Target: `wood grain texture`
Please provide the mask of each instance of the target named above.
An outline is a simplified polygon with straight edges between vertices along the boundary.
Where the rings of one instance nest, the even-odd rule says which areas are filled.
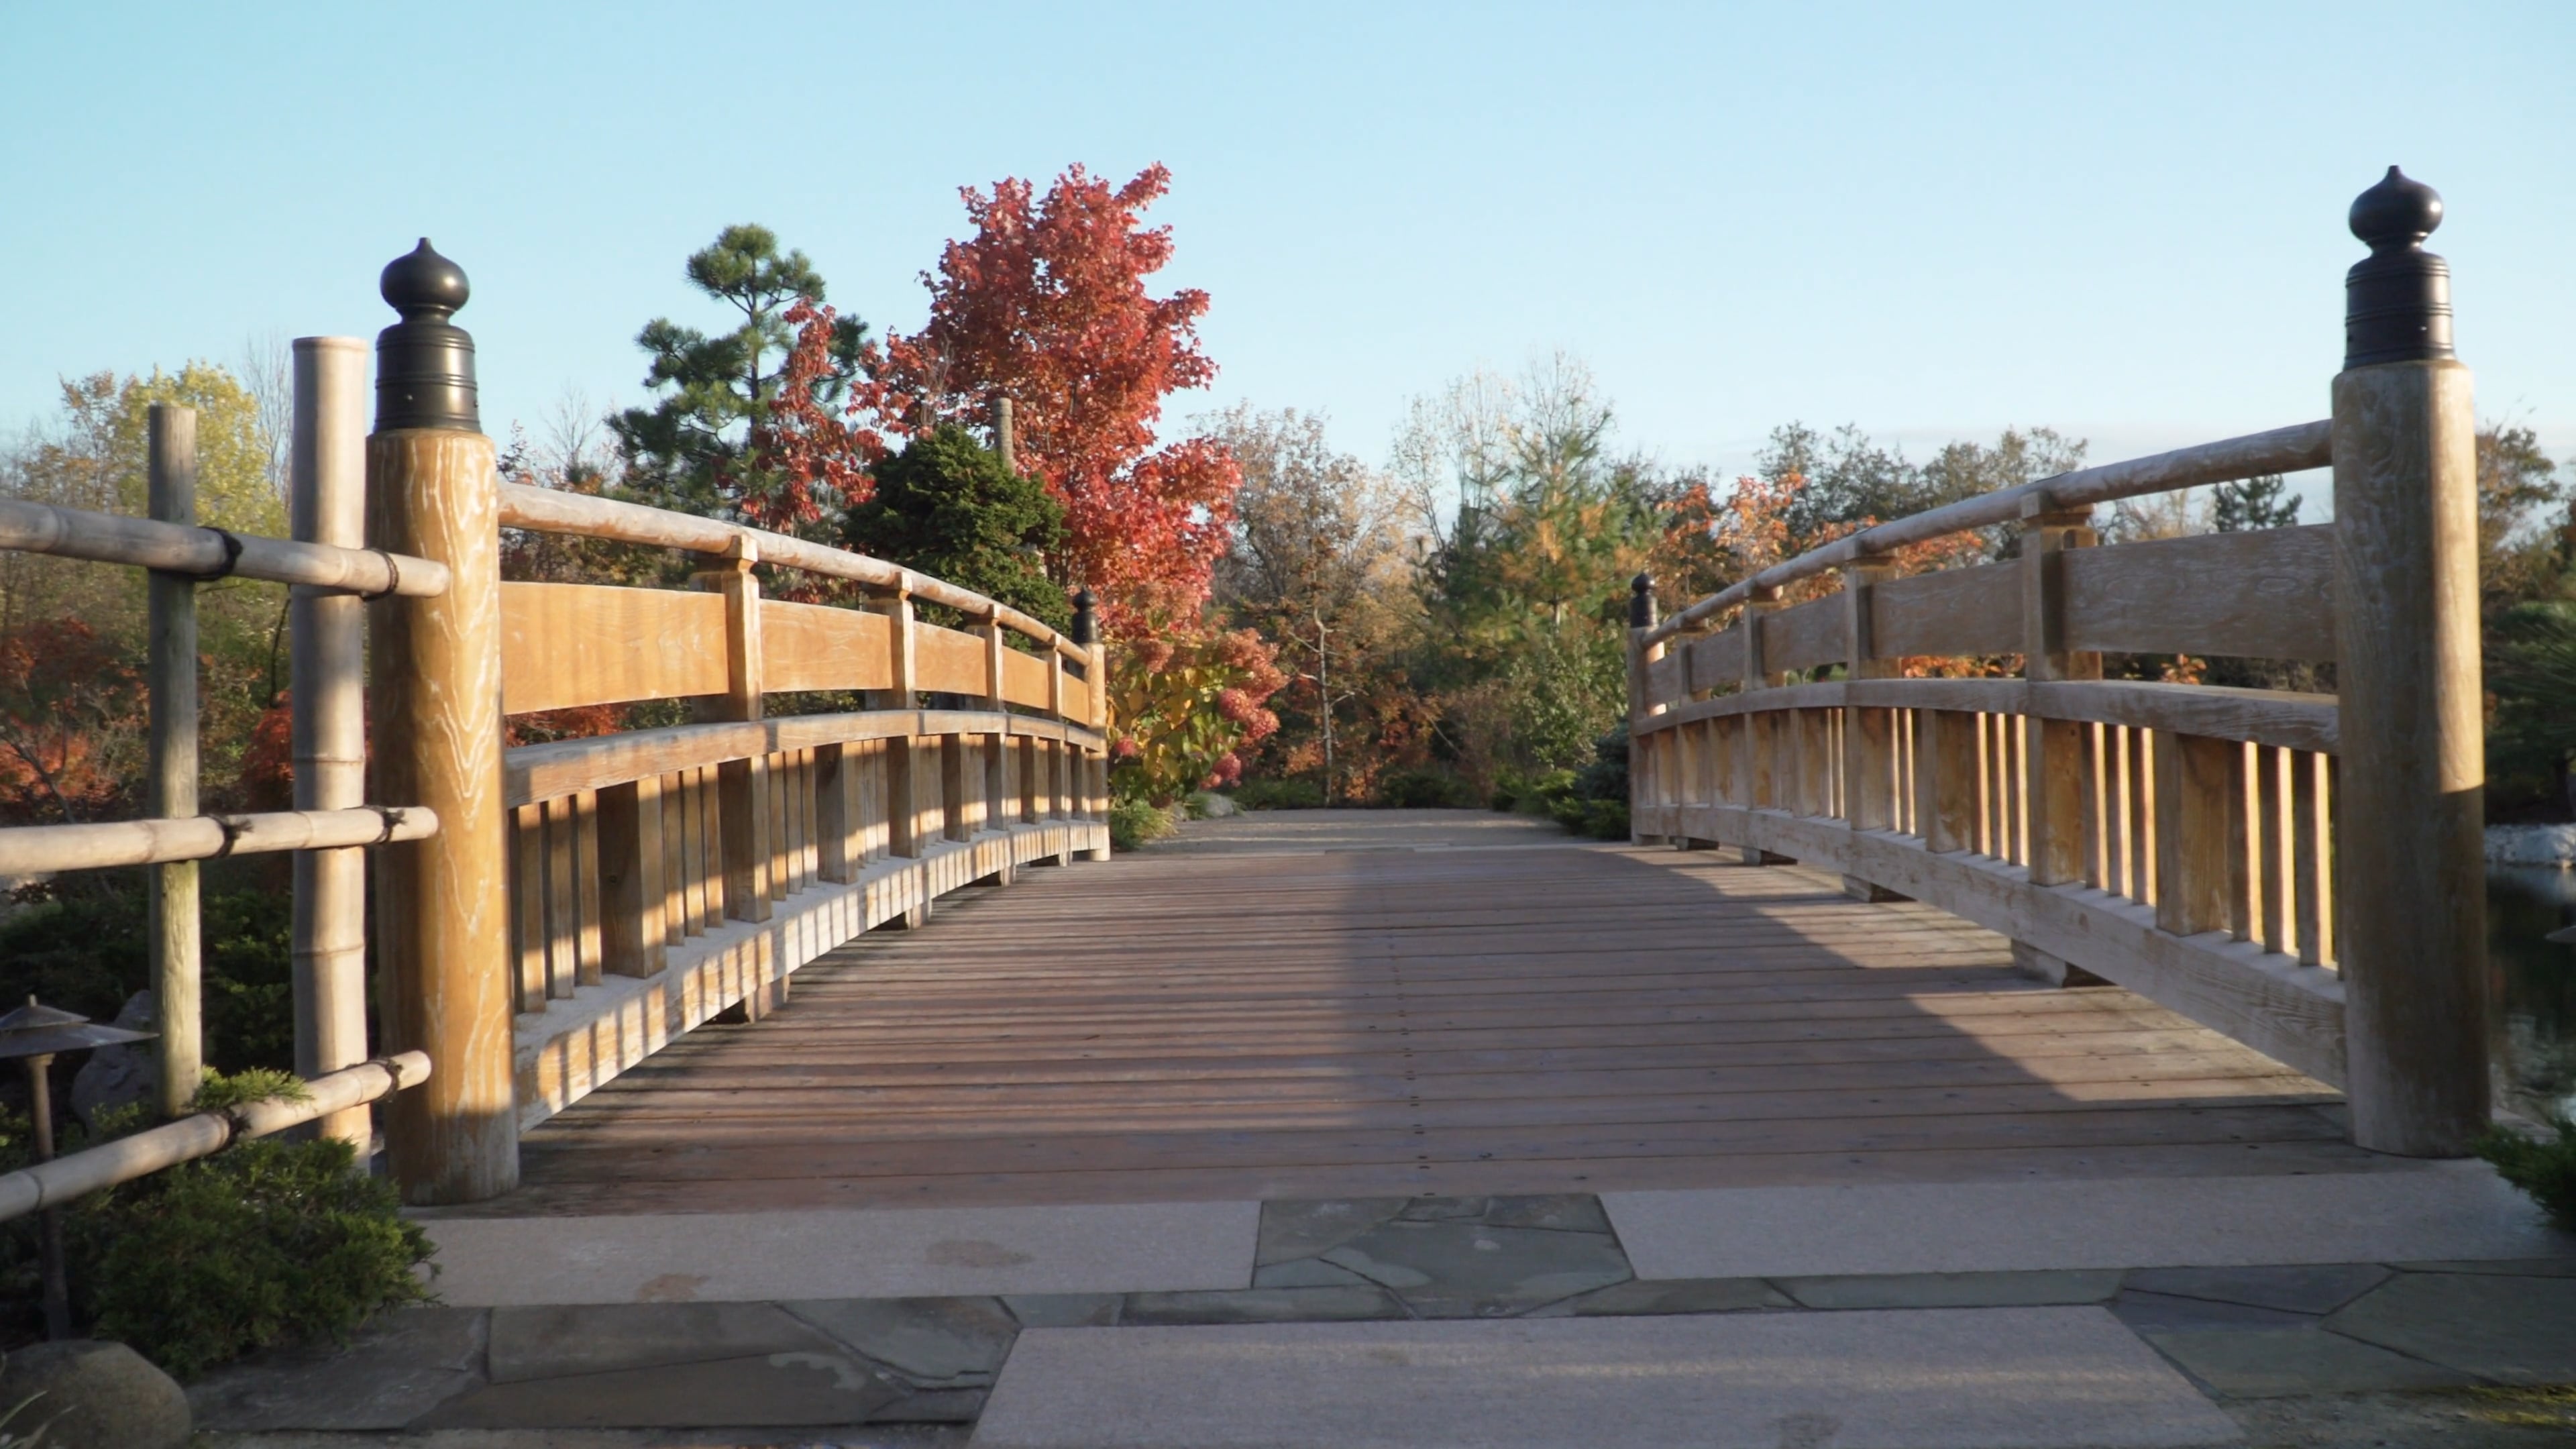
[[[2334,658],[2332,524],[2200,535],[2066,551],[2062,556],[2066,648],[2083,651],[2166,652],[2328,662]]]
[[[1987,655],[2019,652],[2023,646],[2021,570],[2010,564],[1976,566],[1886,580],[1871,588],[1871,640],[1879,657]]]
[[[764,685],[770,691],[885,689],[892,687],[891,624],[883,615],[854,609],[767,600],[761,602]]]
[[[392,1173],[405,1201],[422,1205],[480,1200],[508,1190],[517,1178],[516,1121],[510,1046],[513,986],[502,780],[503,632],[493,443],[483,435],[441,430],[401,430],[373,435],[367,445],[369,536],[377,546],[437,560],[450,568],[451,588],[438,598],[380,600],[370,605],[375,779],[384,804],[430,806],[442,827],[431,840],[386,847],[375,854],[378,961],[386,980],[381,1037],[388,1051],[422,1050],[433,1064],[429,1082],[394,1097],[388,1127]]]
[[[2476,431],[2470,374],[2456,362],[2388,363],[2347,370],[2334,383],[2335,594],[2340,688],[2347,703],[2338,780],[2343,791],[2333,841],[2343,966],[2352,996],[2353,1097],[2356,1138],[2365,1145],[2409,1155],[2459,1155],[2487,1127],[2489,1112],[2483,863],[2483,756]]]
[[[986,693],[987,663],[987,644],[976,635],[917,622],[911,625],[915,658],[915,688],[924,691],[938,691],[980,697]]]
[[[682,1037],[528,1134],[528,1185],[498,1208],[515,1213],[597,1213],[1464,1193],[2354,1167],[2320,1085],[2118,988],[2046,989],[2015,972],[2004,940],[1926,906],[1849,901],[1832,878],[1807,870],[1746,870],[1708,854],[1569,846],[1561,849],[1124,858],[1100,871],[1026,873],[1010,890],[957,895],[923,931],[868,934],[802,968],[793,1005],[754,1028]]]
[[[1847,647],[1846,603],[1837,595],[1813,600],[1773,613],[1764,620],[1765,665],[1776,672],[1805,671],[1820,665],[1846,663]]]
[[[500,584],[502,699],[506,713],[523,713],[588,705],[724,693],[726,680],[724,604],[716,595],[690,591],[515,582]]]

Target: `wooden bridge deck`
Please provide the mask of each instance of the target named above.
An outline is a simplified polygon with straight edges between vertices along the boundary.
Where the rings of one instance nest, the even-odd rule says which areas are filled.
[[[1815,871],[1746,867],[1718,854],[1583,845],[1554,836],[1518,848],[1154,854],[1025,875],[1015,886],[945,900],[926,930],[873,932],[799,972],[791,1005],[756,1025],[700,1029],[528,1135],[523,1189],[487,1207],[509,1213],[583,1213],[1537,1192],[1935,1179],[2336,1170],[2371,1160],[2347,1144],[2339,1099],[2319,1084],[2118,988],[2054,989],[2014,972],[2005,940],[1919,904],[1861,904]]]

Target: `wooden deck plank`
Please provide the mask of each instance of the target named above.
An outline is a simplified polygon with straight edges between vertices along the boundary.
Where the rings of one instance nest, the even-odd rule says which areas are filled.
[[[2204,1171],[2362,1170],[2331,1091],[2124,990],[2047,988],[2013,972],[2002,939],[1918,905],[1855,903],[1814,872],[1723,864],[1707,854],[1571,847],[1155,857],[1024,874],[1015,886],[945,900],[925,930],[873,933],[804,969],[787,1007],[755,1025],[694,1033],[528,1135],[523,1189],[483,1210],[556,1213],[1516,1191]]]

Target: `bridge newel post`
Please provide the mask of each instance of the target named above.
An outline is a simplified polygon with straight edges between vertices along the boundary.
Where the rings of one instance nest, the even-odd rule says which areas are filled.
[[[374,547],[444,563],[452,583],[441,597],[379,599],[370,604],[376,797],[393,807],[418,804],[436,811],[440,829],[428,840],[383,846],[375,855],[384,1048],[425,1051],[433,1064],[429,1081],[390,1099],[390,1168],[406,1203],[457,1204],[498,1196],[516,1185],[519,1171],[512,1032],[514,990],[504,828],[499,573],[499,498],[493,444],[480,430],[471,337],[448,321],[470,296],[465,274],[423,240],[416,250],[385,267],[380,293],[404,318],[378,335],[376,427],[366,443],[368,534]]]
[[[2471,375],[2453,351],[2447,263],[2421,245],[2443,217],[2439,195],[2395,168],[2354,202],[2348,224],[2373,253],[2347,273],[2346,365],[2331,386],[2341,800],[2334,835],[2337,926],[2346,1003],[2347,1093],[2358,1146],[2412,1156],[2459,1156],[2490,1123],[2482,835],[2483,781],[2475,432]]]
[[[1109,683],[1105,644],[1100,638],[1096,597],[1090,589],[1084,588],[1075,593],[1071,641],[1086,650],[1085,667],[1088,705],[1086,725],[1105,734],[1109,723]],[[1104,822],[1109,808],[1108,757],[1077,750],[1072,752],[1079,765],[1078,818]],[[1091,861],[1109,861],[1112,852],[1104,837],[1103,843],[1084,852]]]
[[[1659,622],[1651,575],[1642,571],[1631,580],[1626,657],[1628,705],[1631,844],[1660,844],[1669,832],[1645,828],[1649,813],[1662,805],[1657,764],[1659,753],[1656,739],[1634,733],[1657,710],[1649,701],[1649,676],[1651,665],[1665,656],[1662,643],[1647,643],[1647,636]]]

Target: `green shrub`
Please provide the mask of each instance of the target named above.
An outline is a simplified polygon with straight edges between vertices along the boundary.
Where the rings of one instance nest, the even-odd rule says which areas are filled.
[[[1496,811],[1514,811],[1545,814],[1552,799],[1570,793],[1574,775],[1574,771],[1559,769],[1526,772],[1506,766],[1499,774],[1488,802]]]
[[[1319,782],[1301,778],[1245,779],[1236,784],[1229,793],[1238,807],[1246,810],[1311,809],[1324,807],[1324,793]]]
[[[1380,783],[1380,800],[1387,806],[1398,808],[1451,808],[1472,807],[1478,803],[1475,791],[1466,782],[1448,774],[1431,770],[1409,769],[1392,772]]]
[[[118,1339],[182,1379],[261,1346],[310,1339],[340,1339],[378,1310],[428,1298],[414,1270],[431,1254],[424,1234],[400,1218],[393,1187],[362,1172],[345,1142],[254,1140],[74,1202],[62,1214],[74,1315],[90,1336]],[[0,1331],[27,1336],[39,1328],[38,1218],[30,1216],[0,1226]],[[191,1104],[198,1110],[229,1108],[266,1097],[297,1098],[307,1089],[288,1073],[258,1070],[209,1077]],[[62,1151],[74,1151],[152,1125],[140,1104],[100,1115],[94,1131],[73,1120],[63,1124]],[[0,1108],[0,1169],[22,1165],[31,1154],[26,1118]]]
[[[1109,822],[1113,851],[1133,851],[1150,842],[1170,834],[1176,828],[1168,809],[1135,799],[1117,799],[1111,804]]]
[[[2555,1138],[2535,1139],[2503,1127],[2492,1128],[2472,1145],[2474,1152],[2495,1166],[2501,1177],[2533,1198],[2558,1228],[2576,1231],[2576,1121],[2562,1116],[2549,1119]]]
[[[401,1219],[393,1186],[356,1170],[351,1146],[335,1139],[288,1142],[262,1138],[142,1179],[91,1200],[67,1222],[77,1240],[73,1282],[93,1334],[124,1342],[177,1378],[187,1379],[242,1354],[279,1343],[325,1338],[337,1342],[380,1309],[426,1300],[431,1295],[414,1271],[433,1251],[421,1228]]]
[[[129,996],[151,985],[144,934],[148,908],[139,881],[110,877],[81,883],[81,887],[24,908],[0,925],[0,1001],[19,1003],[32,993],[51,1005],[103,1021],[113,1020]],[[293,1067],[293,1014],[290,953],[291,899],[287,892],[255,889],[209,890],[202,899],[201,936],[204,1026],[210,1059],[228,1070]]]

